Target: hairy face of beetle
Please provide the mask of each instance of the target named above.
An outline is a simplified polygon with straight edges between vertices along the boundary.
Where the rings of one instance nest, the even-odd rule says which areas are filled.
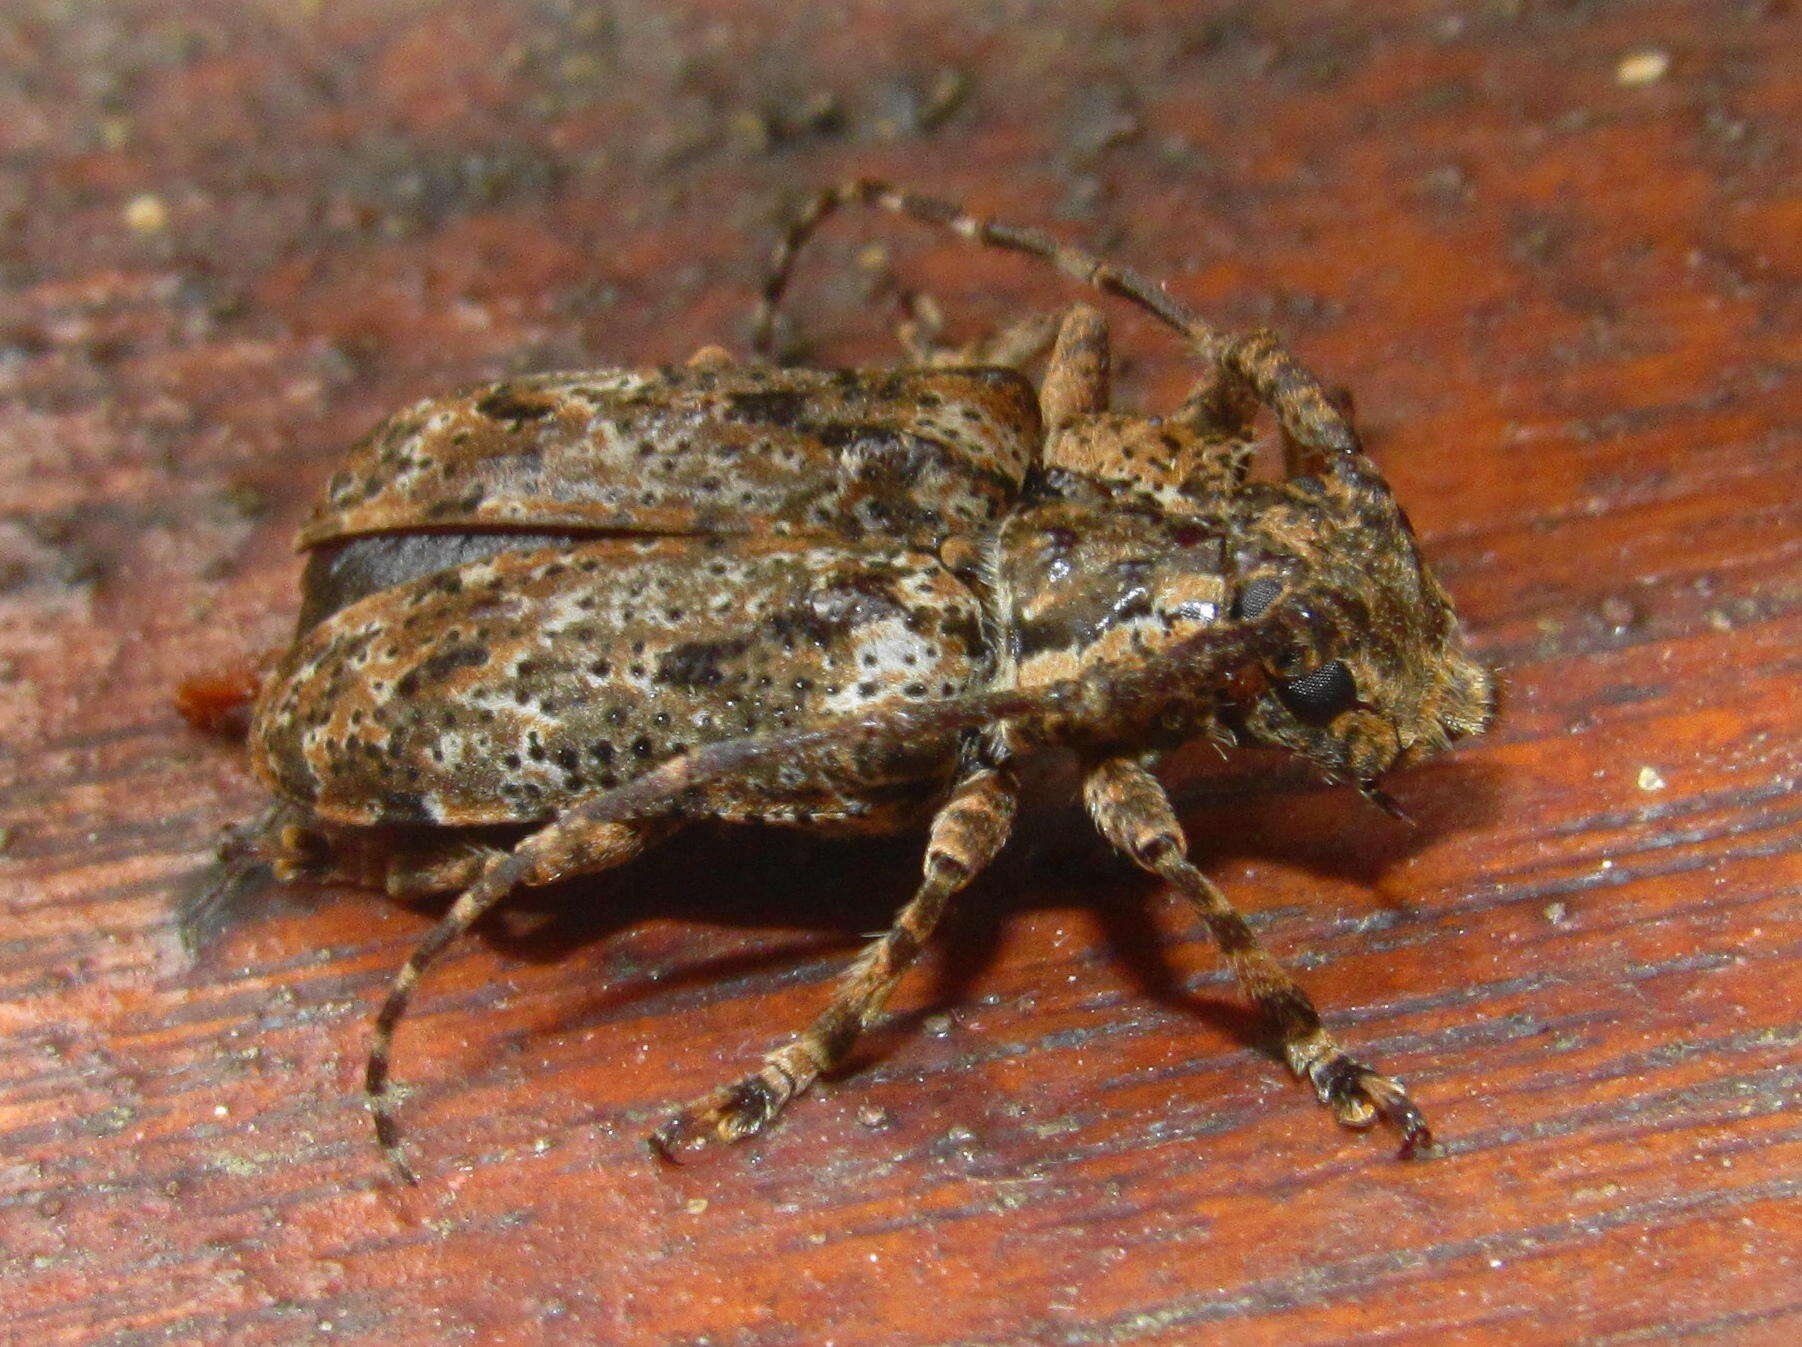
[[[1250,738],[1297,752],[1335,776],[1367,784],[1390,769],[1417,761],[1484,727],[1491,713],[1492,679],[1468,654],[1447,597],[1421,556],[1406,518],[1375,474],[1354,461],[1333,465],[1321,477],[1301,477],[1270,487],[1250,487],[1236,503],[1232,540],[1235,617],[1256,618],[1284,595],[1298,610],[1327,619],[1320,628],[1333,633],[1320,649],[1301,642],[1268,670],[1269,686],[1241,716]]]

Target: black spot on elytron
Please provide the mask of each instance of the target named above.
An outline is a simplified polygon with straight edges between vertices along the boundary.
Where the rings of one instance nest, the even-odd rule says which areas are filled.
[[[557,406],[556,399],[518,389],[502,383],[475,403],[476,410],[483,415],[516,429],[551,414]]]
[[[1092,626],[1079,615],[1053,609],[1048,615],[1019,622],[1015,634],[1019,657],[1031,658],[1042,654],[1070,649],[1079,645],[1087,638]]]
[[[381,794],[381,817],[384,822],[426,823],[433,821],[433,815],[427,807],[423,796],[412,792],[391,791]]]
[[[397,680],[395,690],[402,698],[411,698],[423,684],[439,681],[457,670],[484,664],[489,656],[484,646],[463,643],[448,646],[436,652]]]
[[[805,394],[791,390],[770,389],[731,393],[726,400],[726,414],[729,419],[786,427],[794,424],[805,410],[808,400]]]

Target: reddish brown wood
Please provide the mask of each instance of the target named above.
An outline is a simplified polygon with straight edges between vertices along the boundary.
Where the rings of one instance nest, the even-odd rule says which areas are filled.
[[[578,1341],[641,1344],[1792,1342],[1802,1329],[1797,676],[1802,379],[1802,23],[1790,3],[1544,0],[855,6],[234,0],[15,1],[0,12],[0,895],[0,1338],[17,1343]],[[389,1186],[354,1091],[374,1000],[430,914],[343,890],[277,896],[195,965],[174,940],[170,902],[223,826],[258,803],[230,747],[196,736],[170,702],[176,681],[281,643],[294,605],[293,528],[347,440],[402,400],[510,370],[677,359],[739,326],[781,198],[853,171],[883,173],[1114,248],[1226,324],[1275,323],[1329,377],[1354,389],[1371,438],[1508,691],[1494,735],[1393,783],[1414,832],[1268,761],[1175,765],[1197,853],[1304,975],[1345,1036],[1409,1079],[1449,1145],[1438,1163],[1400,1166],[1385,1139],[1342,1134],[1262,1052],[1202,940],[1165,899],[1100,853],[1056,796],[955,922],[937,968],[910,980],[856,1072],[798,1108],[766,1142],[669,1174],[640,1148],[646,1126],[810,1015],[834,970],[908,887],[912,846],[713,835],[530,907],[449,956],[399,1045],[422,1190]],[[800,301],[825,358],[887,357],[853,260],[874,236],[966,329],[1063,300],[1057,280],[877,221],[834,229]],[[1192,377],[1168,342],[1123,316],[1136,395],[1166,402]]]

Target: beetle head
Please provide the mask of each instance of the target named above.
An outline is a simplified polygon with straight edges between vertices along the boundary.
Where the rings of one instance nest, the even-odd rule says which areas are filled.
[[[1372,464],[1356,451],[1325,460],[1317,472],[1278,483],[1249,483],[1230,498],[1226,547],[1236,619],[1255,620],[1282,598],[1298,633],[1292,647],[1267,665],[1268,685],[1240,714],[1248,738],[1296,751],[1333,775],[1368,787],[1383,772],[1427,757],[1455,739],[1480,732],[1491,717],[1492,678],[1467,652],[1449,599],[1420,554],[1411,525]]]

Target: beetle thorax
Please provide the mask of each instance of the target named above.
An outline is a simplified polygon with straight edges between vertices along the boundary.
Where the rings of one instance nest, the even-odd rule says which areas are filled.
[[[999,530],[995,561],[995,596],[1003,645],[998,662],[1001,678],[1027,690],[1081,677],[1101,667],[1128,667],[1157,659],[1160,653],[1224,619],[1231,604],[1221,534],[1200,515],[1173,514],[1150,497],[1123,496],[1117,485],[1064,469],[1052,469]],[[1157,710],[1163,734],[1187,738],[1206,726],[1221,690],[1217,687],[1182,688],[1176,681],[1171,702]],[[1098,739],[1140,733],[1153,727],[1107,723],[1084,727]]]

